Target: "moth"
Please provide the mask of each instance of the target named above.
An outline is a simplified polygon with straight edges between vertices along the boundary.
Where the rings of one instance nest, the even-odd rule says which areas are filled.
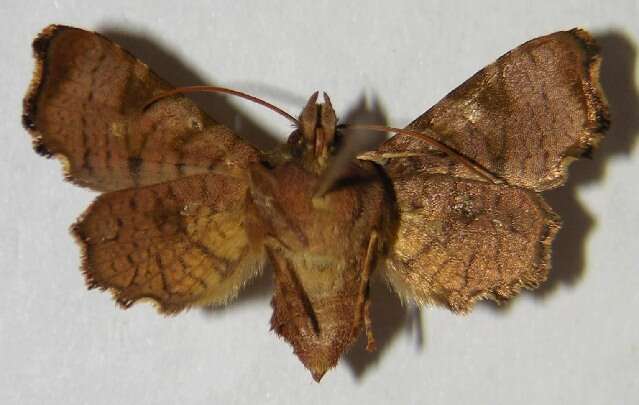
[[[293,346],[294,352],[318,382],[364,330],[371,351],[375,345],[370,316],[369,285],[372,273],[378,271],[403,301],[446,306],[456,313],[468,313],[478,299],[504,302],[523,289],[535,289],[548,277],[552,242],[561,222],[539,193],[565,184],[569,163],[591,153],[609,125],[606,102],[599,84],[600,55],[590,34],[580,29],[558,32],[526,42],[485,67],[377,149],[355,156],[336,169],[335,162],[349,136],[348,128],[339,124],[327,95],[320,104],[316,92],[303,109],[287,142],[274,151],[259,151],[205,113],[128,52],[98,33],[53,24],[45,29],[33,42],[36,64],[34,77],[24,101],[23,122],[39,154],[61,159],[66,180],[101,193],[71,228],[82,249],[82,271],[89,288],[108,290],[125,309],[140,299],[152,299],[163,314],[174,314],[192,306],[225,305],[269,262],[274,270],[271,328]]]

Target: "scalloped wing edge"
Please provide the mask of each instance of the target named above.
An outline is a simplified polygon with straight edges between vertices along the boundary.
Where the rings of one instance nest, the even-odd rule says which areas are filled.
[[[38,113],[37,108],[38,100],[41,94],[42,88],[46,81],[47,69],[47,54],[51,43],[56,36],[68,30],[76,30],[85,31],[104,39],[112,43],[117,47],[133,58],[139,61],[136,57],[126,50],[104,36],[96,32],[69,26],[56,24],[51,24],[43,29],[32,42],[32,49],[35,62],[34,72],[26,94],[23,99],[22,125],[32,137],[32,145],[35,152],[40,155],[48,159],[54,158],[61,163],[64,180],[79,186],[91,188],[91,184],[88,184],[80,179],[73,176],[71,172],[71,162],[65,154],[61,153],[55,153],[49,150],[45,144],[41,133],[36,123]],[[150,70],[147,65],[140,61]]]
[[[575,28],[568,31],[584,51],[585,56],[583,64],[581,87],[585,98],[588,120],[584,128],[584,132],[575,144],[566,151],[557,169],[556,177],[534,190],[543,191],[564,185],[568,177],[568,168],[572,162],[582,157],[591,158],[593,150],[597,148],[606,131],[610,128],[610,116],[607,101],[600,82],[600,72],[602,60],[598,46],[592,36],[586,30]]]
[[[534,290],[546,281],[551,269],[552,244],[562,225],[561,218],[545,201],[540,194],[535,193],[539,200],[539,205],[545,214],[544,230],[538,243],[540,260],[532,277],[520,279],[512,285],[485,292],[472,297],[465,305],[451,305],[449,302],[432,297],[421,296],[412,289],[409,284],[398,277],[391,277],[392,271],[384,271],[383,277],[389,288],[397,294],[403,305],[410,304],[421,306],[434,306],[447,308],[457,314],[466,315],[472,311],[476,302],[483,300],[489,300],[501,305],[518,295],[523,290]]]
[[[101,285],[94,277],[90,269],[87,240],[80,229],[80,225],[95,203],[95,199],[89,206],[76,220],[70,227],[69,230],[75,241],[81,250],[80,254],[81,260],[80,269],[85,281],[85,284],[88,290],[98,289],[99,291],[103,291],[109,292],[118,306],[125,310],[138,303],[149,303],[156,309],[158,313],[169,316],[175,315],[195,307],[219,307],[224,306],[237,298],[240,292],[263,273],[265,266],[265,261],[260,259],[258,254],[255,261],[252,266],[247,266],[248,270],[246,270],[250,276],[243,278],[241,283],[236,284],[227,295],[220,299],[214,296],[208,296],[205,294],[200,298],[184,306],[168,306],[163,304],[161,300],[153,296],[143,296],[132,299],[123,295],[121,289]]]

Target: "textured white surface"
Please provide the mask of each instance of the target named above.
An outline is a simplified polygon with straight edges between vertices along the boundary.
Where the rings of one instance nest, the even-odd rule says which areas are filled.
[[[618,1],[509,2],[389,1],[361,2],[246,2],[108,1],[3,1],[0,7],[1,58],[0,127],[4,142],[0,162],[0,276],[0,404],[135,404],[296,403],[319,404],[364,403],[493,404],[636,403],[639,399],[639,238],[639,197],[636,187],[639,174],[639,96],[636,85],[639,8],[636,0]],[[549,194],[549,200],[566,221],[555,247],[553,274],[542,292],[525,293],[511,305],[497,310],[492,304],[481,305],[465,319],[443,310],[406,311],[382,285],[373,291],[374,321],[382,349],[374,355],[364,354],[360,345],[317,385],[284,342],[268,331],[270,280],[266,277],[229,307],[214,313],[197,310],[166,320],[145,304],[123,311],[115,307],[108,294],[86,291],[80,272],[78,249],[66,229],[93,198],[92,193],[63,182],[58,163],[36,156],[20,123],[21,100],[34,69],[29,45],[34,35],[49,23],[62,23],[100,31],[120,42],[175,84],[217,83],[249,91],[296,113],[314,89],[327,90],[341,116],[361,105],[363,97],[376,101],[390,125],[404,126],[466,78],[504,52],[533,37],[578,25],[593,31],[605,49],[604,84],[612,104],[614,128],[593,160],[575,164],[569,186]],[[290,129],[284,120],[247,103],[202,98],[215,117],[254,139],[269,133],[284,137]]]

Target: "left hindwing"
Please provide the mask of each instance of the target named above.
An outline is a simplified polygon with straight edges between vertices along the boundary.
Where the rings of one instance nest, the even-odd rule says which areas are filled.
[[[143,298],[150,298],[158,303],[162,312],[174,313],[195,305],[222,304],[235,297],[241,287],[258,274],[265,260],[260,226],[253,216],[245,185],[233,178],[212,174],[202,174],[161,184],[107,193],[100,196],[87,210],[73,227],[73,231],[83,248],[83,271],[89,286],[111,290],[118,303],[126,307]]]

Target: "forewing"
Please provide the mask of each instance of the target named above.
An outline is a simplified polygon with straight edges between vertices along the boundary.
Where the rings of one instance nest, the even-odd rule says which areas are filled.
[[[477,299],[488,298],[500,301],[510,298],[522,288],[534,288],[546,279],[550,265],[550,245],[559,226],[559,219],[535,192],[521,188],[463,179],[438,174],[429,176],[409,176],[394,179],[399,217],[398,231],[387,260],[386,278],[402,298],[422,304],[433,303],[446,306],[456,312],[468,312]]]
[[[174,313],[193,305],[222,304],[236,295],[241,286],[258,273],[264,258],[260,228],[254,220],[245,185],[233,178],[214,174],[203,174],[161,184],[103,194],[92,204],[73,227],[73,231],[84,249],[83,270],[89,286],[111,290],[119,303],[126,307],[141,298],[150,298],[158,303],[162,312]]]
[[[162,99],[144,111],[144,106],[155,96],[173,89],[140,61],[114,43],[99,34],[69,27],[53,25],[45,29],[33,43],[36,60],[36,69],[30,89],[24,101],[23,123],[33,136],[35,150],[44,155],[61,157],[67,178],[74,183],[100,191],[110,191],[159,183],[194,174],[221,171],[231,175],[245,172],[247,163],[256,160],[257,151],[226,128],[210,119],[187,98],[179,96]]]
[[[568,163],[590,153],[608,125],[607,108],[599,84],[600,57],[593,39],[584,30],[574,29],[566,32],[559,32],[532,40],[505,54],[494,63],[481,70],[408,126],[412,130],[425,131],[484,168],[509,184],[540,191],[560,186],[565,182]],[[403,135],[397,135],[380,147],[379,154],[390,158],[388,171],[418,171],[445,173],[468,178],[475,176],[464,167],[457,164],[440,151],[434,150],[419,140]],[[411,154],[419,156],[406,157]]]

